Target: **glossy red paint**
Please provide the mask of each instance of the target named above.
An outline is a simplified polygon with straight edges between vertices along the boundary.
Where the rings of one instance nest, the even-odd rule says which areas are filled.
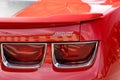
[[[40,29],[36,28],[22,29],[1,29],[0,32],[0,41],[3,42],[53,42],[58,41],[56,42],[63,41],[79,41],[79,34],[80,30],[79,29],[80,25],[78,23],[74,25],[73,24],[71,25],[72,24],[65,25],[67,24],[60,26],[62,25],[54,25],[54,27],[47,28],[49,27],[43,28],[38,28]],[[45,26],[44,24],[43,26]],[[68,28],[69,26],[69,30]]]
[[[87,80],[118,80],[120,79],[119,75],[120,75],[120,26],[120,1],[118,0],[106,0],[105,2],[101,3],[95,3],[100,0],[94,0],[94,4],[91,4],[83,2],[79,0],[55,0],[57,1],[51,0],[44,0],[41,2],[37,2],[28,7],[22,11],[18,12],[14,17],[6,18],[1,18],[0,21],[0,33],[1,31],[0,38],[1,42],[12,42],[22,40],[21,42],[26,42],[30,40],[29,42],[48,42],[47,47],[46,56],[44,62],[40,68],[36,69],[28,69],[30,70],[22,69],[14,69],[6,68],[2,63],[1,58],[0,61],[0,80],[27,80],[25,79],[34,80],[46,80],[50,79],[55,80]],[[51,42],[57,42],[55,41],[61,42],[68,41],[66,42],[77,41],[93,41],[98,39],[99,43],[99,44],[95,61],[93,65],[89,67],[84,68],[70,69],[59,69],[54,67],[51,59],[52,55],[51,46]],[[57,38],[52,34],[59,32],[71,32],[75,33],[70,36],[56,36],[59,38],[55,39]],[[43,38],[39,38],[41,39],[40,41],[36,40],[36,36],[41,36],[41,35],[45,37]],[[48,39],[52,36],[52,40]],[[18,37],[17,38],[12,39],[10,39],[14,37]],[[65,6],[67,2],[68,6]],[[24,40],[23,38],[28,37]],[[26,17],[24,18],[19,18],[21,17]]]
[[[101,19],[96,20],[88,22],[83,22],[81,26],[81,35],[80,39],[81,41],[92,40],[96,40],[94,39],[100,40],[101,44],[101,59],[99,61],[100,64],[99,69],[98,76],[99,76],[98,80],[119,80],[120,78],[119,76],[120,72],[119,67],[120,69],[120,58],[119,54],[120,54],[119,50],[120,46],[119,42],[120,40],[120,30],[119,32],[120,28],[120,15],[119,17],[120,12],[120,8],[119,8],[114,11],[108,14]],[[97,24],[94,24],[95,23]]]
[[[13,22],[17,24],[24,23],[24,25],[31,22],[31,24],[35,23],[33,24],[47,23],[51,23],[66,22],[76,22],[90,20],[94,19],[99,18],[103,15],[99,13],[87,13],[89,14],[86,13],[84,14],[70,14],[56,15],[54,16],[50,15],[52,16],[41,17],[35,18],[37,17],[25,17],[21,16],[23,17],[9,18],[10,17],[6,18],[1,18],[0,21],[4,27],[5,23],[8,23],[11,24],[9,23],[13,24],[10,22]]]

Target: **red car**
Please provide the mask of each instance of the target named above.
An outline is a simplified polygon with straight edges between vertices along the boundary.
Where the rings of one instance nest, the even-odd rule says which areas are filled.
[[[120,0],[40,0],[36,1],[30,0],[31,1],[19,0],[0,0],[0,41],[1,45],[0,64],[0,80],[58,80],[120,80],[120,23]]]

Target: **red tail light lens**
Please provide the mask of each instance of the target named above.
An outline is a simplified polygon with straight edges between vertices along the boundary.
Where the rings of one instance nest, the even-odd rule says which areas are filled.
[[[76,43],[54,43],[53,46],[53,62],[56,67],[61,68],[72,68],[88,66],[88,64],[92,63],[95,56],[95,54],[97,46],[97,42],[80,42]]]
[[[40,65],[43,60],[45,49],[45,44],[33,43],[3,43],[1,47],[2,49],[2,58],[5,65],[5,66],[10,67],[19,68],[23,68],[27,67],[25,68],[31,68],[29,67],[34,68],[39,67]],[[7,61],[7,65],[6,63]]]

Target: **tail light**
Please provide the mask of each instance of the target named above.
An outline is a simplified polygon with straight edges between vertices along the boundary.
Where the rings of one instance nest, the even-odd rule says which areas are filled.
[[[28,68],[36,68],[40,67],[41,64],[43,60],[45,54],[43,53],[45,53],[46,45],[45,43],[2,43],[1,46],[2,57],[3,63],[6,67],[13,68],[25,68],[23,69]]]
[[[96,53],[98,43],[97,41],[93,41],[91,42],[80,42],[64,43],[53,43],[52,48],[53,46],[53,63],[55,67],[60,68],[77,68],[86,67],[92,65],[92,64],[94,61]]]

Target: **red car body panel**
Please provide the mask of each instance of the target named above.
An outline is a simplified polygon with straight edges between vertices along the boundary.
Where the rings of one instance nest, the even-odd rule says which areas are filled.
[[[1,17],[0,20],[0,42],[39,42],[43,42],[47,43],[47,49],[45,59],[41,67],[37,69],[14,69],[8,68],[3,65],[2,59],[0,59],[0,80],[27,80],[25,79],[34,80],[46,80],[50,79],[55,80],[105,80],[118,80],[120,79],[119,74],[120,76],[120,1],[118,0],[107,0],[102,3],[99,3],[99,0],[88,0],[84,1],[80,0],[43,0],[34,3],[21,11],[10,17]],[[57,42],[78,42],[93,41],[95,40],[99,41],[98,49],[96,53],[97,54],[93,65],[88,67],[83,68],[71,69],[59,69],[53,66],[52,57],[52,49],[51,44]],[[64,35],[65,34],[72,31],[72,35],[67,36],[67,37],[62,35],[62,34],[57,34],[58,32],[63,32]],[[56,37],[56,33],[58,36],[59,37]]]

